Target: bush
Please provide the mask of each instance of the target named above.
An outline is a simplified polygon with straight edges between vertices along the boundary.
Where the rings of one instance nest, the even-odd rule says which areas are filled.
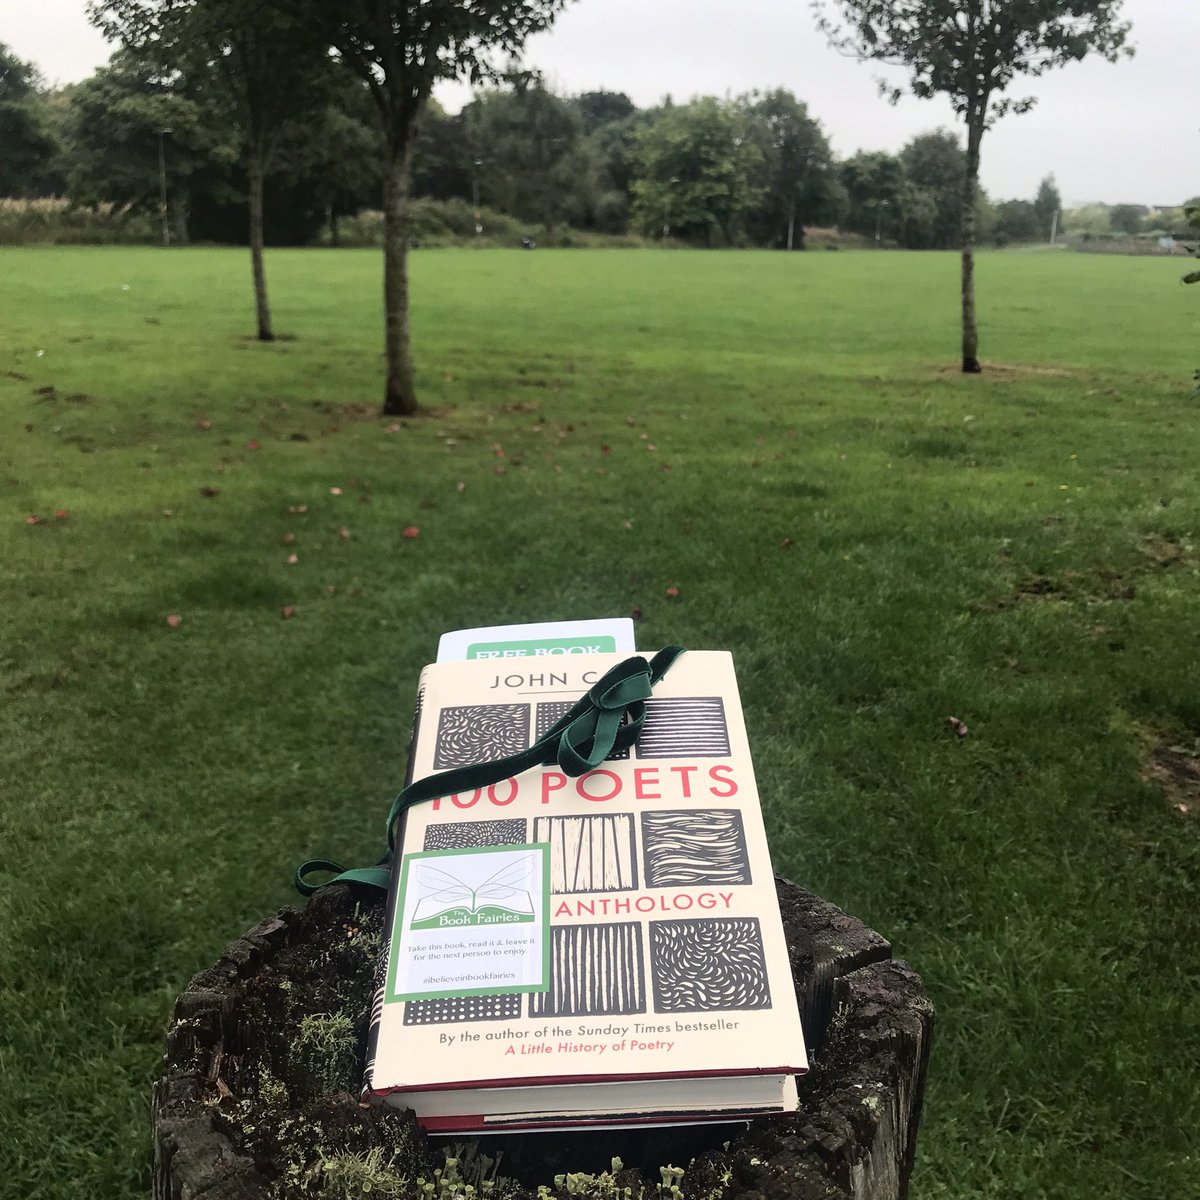
[[[89,207],[75,206],[63,197],[42,199],[0,199],[0,245],[57,244],[144,244],[158,242],[160,235],[157,218],[145,212],[132,213],[112,205]]]
[[[556,226],[551,235],[543,226],[528,224],[487,207],[479,210],[483,234],[476,234],[475,211],[469,202],[460,199],[438,200],[419,198],[411,202],[411,246],[425,248],[465,246],[519,248],[524,237],[531,237],[539,246],[568,248],[619,247],[640,247],[646,244],[643,238],[630,235],[611,235],[578,230],[564,225]],[[363,210],[353,216],[340,218],[338,222],[338,245],[359,247],[382,246],[385,215],[377,210]],[[330,235],[327,229],[322,233],[320,244],[330,245]]]

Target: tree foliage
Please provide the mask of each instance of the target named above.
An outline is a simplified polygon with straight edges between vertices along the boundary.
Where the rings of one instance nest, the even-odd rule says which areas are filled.
[[[639,173],[633,184],[634,205],[631,219],[646,234],[660,233],[707,245],[737,245],[742,239],[745,218],[765,191],[757,182],[764,156],[753,138],[744,106],[706,96],[686,105],[666,107],[638,134],[636,156]]]
[[[478,167],[481,202],[525,221],[542,223],[550,232],[562,221],[585,225],[597,190],[598,163],[589,142],[585,141],[583,119],[577,106],[549,91],[538,78],[509,89],[480,92],[466,116],[469,138]]]
[[[1055,217],[1062,211],[1062,200],[1053,175],[1048,175],[1040,183],[1033,205],[1039,219],[1041,233],[1048,241],[1055,226]]]
[[[747,215],[747,231],[758,245],[802,247],[804,225],[837,220],[842,195],[836,187],[831,149],[819,122],[809,116],[807,106],[786,89],[775,89],[763,94],[754,94],[742,98],[750,140],[758,147],[761,163],[760,181],[761,200]]]
[[[53,179],[53,168],[57,145],[52,135],[44,108],[44,88],[36,68],[14,55],[5,44],[0,43],[0,196],[30,196],[43,194]]]

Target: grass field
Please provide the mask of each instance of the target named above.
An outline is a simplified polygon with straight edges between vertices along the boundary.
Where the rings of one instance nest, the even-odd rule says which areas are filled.
[[[0,1195],[27,1200],[136,1197],[148,1191],[148,1095],[172,998],[236,933],[287,901],[293,864],[313,853],[370,862],[404,769],[403,740],[417,673],[444,628],[641,611],[640,644],[730,647],[737,657],[777,868],[880,929],[924,976],[939,1017],[914,1193],[917,1197],[1184,1197],[1197,1189],[1200,812],[1200,408],[1189,379],[1200,358],[1200,308],[1169,261],[1008,252],[979,259],[984,377],[955,374],[957,263],[953,255],[446,251],[415,254],[413,328],[426,416],[399,424],[380,419],[380,264],[375,252],[275,251],[268,257],[277,327],[295,337],[266,347],[250,341],[249,265],[240,251],[0,249],[0,840],[8,870],[0,895]]]

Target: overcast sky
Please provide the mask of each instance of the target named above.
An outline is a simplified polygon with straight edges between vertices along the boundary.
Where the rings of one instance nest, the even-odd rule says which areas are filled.
[[[822,123],[839,157],[861,149],[897,150],[914,133],[955,122],[949,107],[942,102],[907,99],[891,108],[875,92],[878,67],[839,57],[814,29],[808,0],[574,0],[551,31],[529,41],[525,64],[541,69],[558,91],[579,92],[603,88],[625,92],[641,107],[670,94],[677,102],[699,94],[725,95],[780,86],[790,89]],[[1070,66],[1025,86],[1018,81],[1012,94],[1037,96],[1038,104],[1029,115],[1006,117],[984,140],[982,182],[994,199],[1032,197],[1042,176],[1054,172],[1067,204],[1091,201],[1175,204],[1200,192],[1200,110],[1195,106],[1197,49],[1200,45],[1200,4],[1195,0],[1125,0],[1124,13],[1132,23],[1136,57],[1113,66],[1098,59]],[[0,0],[0,37],[21,57],[35,62],[50,81],[64,83],[84,78],[107,59],[110,48],[86,22],[84,0]],[[448,109],[457,109],[467,97],[466,88],[450,86],[437,93]]]

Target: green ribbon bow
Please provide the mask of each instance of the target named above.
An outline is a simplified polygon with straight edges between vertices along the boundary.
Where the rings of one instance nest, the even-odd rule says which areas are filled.
[[[483,788],[537,766],[557,764],[568,777],[578,777],[598,767],[606,758],[635,744],[645,723],[646,703],[653,689],[684,649],[668,645],[648,660],[636,655],[614,666],[558,721],[528,749],[499,760],[454,769],[412,782],[394,800],[387,818],[387,851],[374,867],[346,870],[330,860],[314,859],[301,864],[295,872],[295,886],[306,897],[326,883],[352,882],[387,890],[395,846],[398,816],[413,805],[442,796]],[[306,877],[313,872],[333,873],[335,877],[320,884],[311,884]]]

